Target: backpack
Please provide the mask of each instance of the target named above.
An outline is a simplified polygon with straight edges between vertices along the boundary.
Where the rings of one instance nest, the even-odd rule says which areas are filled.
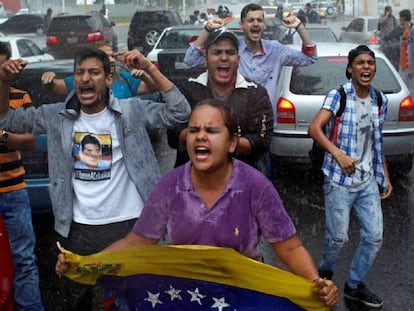
[[[312,169],[320,175],[318,177],[323,179],[323,174],[321,170],[323,163],[325,154],[325,150],[318,145],[315,141],[313,141],[312,148],[309,152],[309,156],[311,161]],[[336,144],[338,131],[338,126],[339,124],[346,105],[346,95],[344,89],[342,85],[336,88],[340,95],[340,106],[335,116],[335,120],[334,127],[329,135],[330,141],[333,137],[335,145]],[[377,98],[378,110],[380,110],[382,105],[382,96],[378,90],[374,88],[375,93]],[[325,132],[326,125],[321,129]]]

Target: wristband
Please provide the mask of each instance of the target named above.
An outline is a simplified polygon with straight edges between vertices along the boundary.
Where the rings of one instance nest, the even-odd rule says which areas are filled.
[[[207,26],[206,24],[204,27],[204,29],[209,33],[210,33],[214,30],[210,30]]]
[[[297,31],[298,29],[301,25],[303,25],[301,21],[300,22],[295,28]]]

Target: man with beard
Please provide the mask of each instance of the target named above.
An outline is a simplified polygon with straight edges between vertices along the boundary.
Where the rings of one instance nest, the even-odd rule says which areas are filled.
[[[105,52],[94,48],[78,50],[75,56],[74,67],[74,89],[63,102],[13,110],[8,108],[9,81],[24,69],[27,62],[20,60],[9,60],[0,65],[0,127],[16,133],[29,132],[34,135],[47,134],[50,187],[50,195],[55,221],[55,229],[61,236],[62,245],[84,255],[95,253],[129,232],[142,210],[144,203],[153,187],[160,177],[159,167],[148,134],[148,129],[173,127],[186,122],[191,109],[187,101],[175,86],[146,58],[138,50],[126,51],[119,60],[126,66],[144,70],[152,79],[157,86],[164,102],[155,102],[138,98],[121,99],[115,98],[109,87],[112,81],[110,60]],[[76,168],[75,163],[77,156],[76,147],[87,133],[100,138],[110,156],[111,164],[107,170]],[[69,291],[66,297],[70,310],[90,311],[93,299],[92,287],[71,282],[65,289]]]
[[[316,46],[312,41],[304,26],[296,16],[291,14],[283,19],[283,24],[287,27],[296,29],[302,40],[302,51],[295,50],[284,45],[275,40],[270,40],[262,39],[266,24],[264,16],[264,9],[258,4],[252,3],[246,5],[242,10],[239,26],[244,32],[244,37],[239,37],[239,53],[240,57],[239,72],[247,79],[265,87],[269,95],[272,105],[276,104],[277,98],[276,94],[278,77],[281,66],[307,66],[313,64],[317,59]],[[204,66],[204,61],[203,54],[205,53],[204,44],[210,32],[223,26],[223,21],[217,18],[209,20],[198,39],[191,43],[189,48],[187,49],[184,61],[191,67]]]
[[[235,156],[239,159],[260,170],[265,174],[267,167],[267,155],[270,149],[271,137],[273,130],[273,113],[269,97],[265,88],[253,82],[247,81],[238,71],[239,59],[239,41],[235,34],[224,28],[219,28],[209,34],[205,43],[206,51],[205,60],[207,71],[195,79],[190,79],[178,86],[191,105],[193,107],[204,100],[213,98],[217,101],[231,107],[238,119],[239,125],[239,142]],[[172,130],[168,130],[168,140],[171,147],[177,149],[176,167],[183,164],[189,160],[186,149],[186,125],[181,125]]]

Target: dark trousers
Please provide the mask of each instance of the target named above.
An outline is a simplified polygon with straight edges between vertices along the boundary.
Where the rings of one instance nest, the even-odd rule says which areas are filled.
[[[86,225],[73,222],[71,226],[69,237],[60,242],[63,247],[77,254],[85,256],[99,252],[114,242],[122,238],[131,231],[136,219],[105,225]],[[93,286],[81,284],[67,279],[66,290],[66,294],[68,305],[69,305],[68,310],[73,311],[85,311],[92,310],[92,306],[93,302],[102,305],[103,301],[95,301]]]

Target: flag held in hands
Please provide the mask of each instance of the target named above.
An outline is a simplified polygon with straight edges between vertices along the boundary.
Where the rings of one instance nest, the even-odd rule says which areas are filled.
[[[99,253],[88,256],[80,256],[63,249],[67,259],[71,263],[70,270],[64,275],[75,281],[86,284],[97,284],[105,289],[105,310],[190,310],[246,311],[308,310],[327,310],[319,300],[317,295],[318,287],[312,282],[291,273],[246,257],[231,249],[208,246],[188,245],[183,246],[171,245],[154,245],[108,253]]]

